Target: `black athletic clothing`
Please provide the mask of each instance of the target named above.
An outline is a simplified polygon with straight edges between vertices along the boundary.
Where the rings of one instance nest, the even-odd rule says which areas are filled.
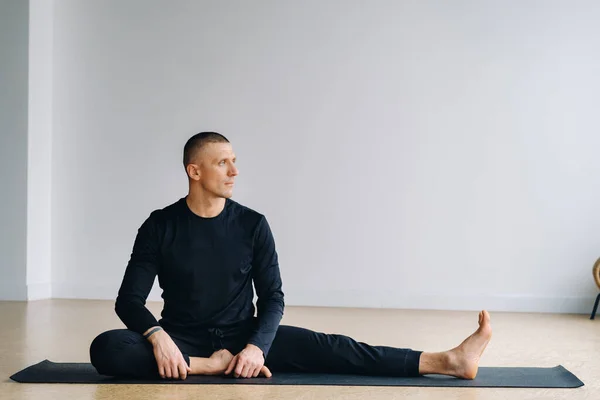
[[[209,328],[219,328],[239,325],[253,318],[255,311],[253,300],[253,280],[257,293],[258,322],[248,340],[261,349],[266,357],[282,317],[284,308],[284,298],[275,244],[270,228],[264,216],[230,199],[226,199],[224,210],[216,217],[204,218],[193,213],[183,198],[163,209],[154,211],[139,229],[118,295],[115,307],[117,314],[130,330],[140,333],[159,323],[145,306],[145,302],[157,275],[160,286],[163,290],[164,307],[160,324],[167,331],[185,334]]]
[[[420,351],[365,344],[343,335],[321,333],[297,327],[279,325],[284,310],[284,297],[273,236],[264,216],[227,198],[223,211],[215,218],[202,218],[193,213],[184,198],[161,210],[154,211],[139,229],[115,306],[118,315],[128,328],[108,331],[95,338],[90,347],[90,358],[99,373],[107,375],[159,378],[151,344],[140,334],[159,323],[144,305],[156,275],[163,290],[164,307],[160,324],[176,343],[189,366],[189,357],[208,357],[215,351],[225,348],[235,355],[249,343],[257,345],[264,353],[266,366],[274,373],[279,371],[343,373],[371,375],[418,376]],[[257,317],[253,303],[253,280],[257,291]]]
[[[285,372],[303,372],[349,374],[381,376],[418,376],[420,352],[383,346],[373,346],[358,342],[347,336],[336,334],[326,334],[292,326],[280,325],[265,363],[272,373]],[[104,332],[94,340],[90,348],[91,361],[101,375],[154,379],[160,379],[151,344],[138,333],[123,329]],[[190,365],[189,357],[208,357],[217,350],[225,348],[235,355],[246,346],[246,338],[252,330],[250,326],[235,331],[215,329],[205,332],[201,335],[189,335],[171,334],[172,338],[181,351],[188,365]]]

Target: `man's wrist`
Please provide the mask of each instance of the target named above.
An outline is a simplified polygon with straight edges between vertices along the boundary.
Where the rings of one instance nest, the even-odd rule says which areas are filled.
[[[150,342],[153,343],[153,342],[156,338],[160,336],[159,333],[164,330],[163,329],[163,328],[159,326],[149,328],[146,332],[143,333],[144,338]]]
[[[262,349],[256,345],[251,343],[249,343],[246,345],[246,349],[249,349],[253,351],[258,351],[263,357],[264,359],[264,353]]]

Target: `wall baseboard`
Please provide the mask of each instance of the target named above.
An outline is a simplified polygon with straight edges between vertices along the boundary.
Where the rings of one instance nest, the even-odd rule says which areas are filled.
[[[32,301],[30,300],[35,300],[48,299],[52,298],[52,286],[50,282],[43,282],[41,283],[32,283],[27,285],[27,300]]]
[[[27,301],[27,288],[24,284],[20,283],[8,282],[0,282],[0,300],[7,301]]]
[[[58,283],[52,283],[52,298],[73,299],[89,299],[116,300],[120,283],[116,285],[106,285],[84,284]],[[161,294],[162,291],[156,282],[155,283],[148,297],[148,301],[162,301]]]
[[[293,305],[343,307],[385,308],[400,309],[458,310],[467,310],[478,311],[484,309],[491,311],[508,312],[559,313],[567,313],[584,314],[591,313],[595,297],[553,297],[526,295],[415,295],[402,295],[397,292],[385,291],[339,290],[335,291],[325,290],[297,290],[287,289],[286,294],[286,304]]]
[[[390,291],[344,290],[309,290],[286,288],[286,305],[295,306],[341,307],[410,309],[451,310],[471,310],[475,311],[486,309],[491,311],[514,312],[567,313],[584,314],[591,313],[595,297],[551,297],[524,295],[470,295],[456,296],[434,295],[419,295],[409,296]],[[93,285],[53,284],[52,289],[52,298],[81,299],[98,299],[115,300],[118,292],[118,286]],[[156,283],[149,294],[148,301],[161,301],[160,289]]]

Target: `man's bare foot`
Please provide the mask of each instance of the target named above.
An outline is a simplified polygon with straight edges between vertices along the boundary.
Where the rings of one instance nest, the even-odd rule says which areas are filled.
[[[464,379],[474,379],[477,374],[479,362],[481,356],[492,336],[492,331],[489,313],[485,310],[479,313],[479,328],[471,335],[467,338],[457,347],[449,351],[438,353],[422,353],[419,365],[419,372],[421,375],[432,374],[437,374],[448,375]]]
[[[222,375],[233,358],[233,355],[226,349],[222,349],[213,353],[209,358],[195,357],[190,357],[190,361],[191,375]]]
[[[212,361],[212,366],[214,369],[214,374],[219,375],[223,374],[226,370],[229,364],[234,357],[233,354],[226,349],[222,349],[215,352],[210,356],[209,360]]]
[[[457,347],[448,352],[448,375],[450,375],[465,379],[474,379],[477,374],[480,357],[487,346],[492,336],[492,328],[490,322],[490,317],[488,312],[484,310],[479,313],[479,328],[471,335],[466,339]]]

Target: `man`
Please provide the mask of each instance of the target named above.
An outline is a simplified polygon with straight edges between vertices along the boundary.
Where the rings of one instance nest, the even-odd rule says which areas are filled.
[[[398,376],[415,376],[429,374],[443,374],[471,380],[477,375],[479,360],[492,335],[489,313],[479,312],[479,328],[456,348],[438,354],[360,343],[344,335],[320,333],[297,327],[279,325],[285,307],[275,242],[269,226],[263,215],[231,200],[234,184],[238,171],[232,146],[224,136],[213,132],[203,132],[190,137],[184,148],[184,165],[189,179],[189,192],[187,196],[161,210],[154,211],[139,229],[114,308],[127,328],[101,333],[92,343],[90,349],[91,362],[100,374],[128,377],[185,379],[189,374],[224,374],[242,378],[272,375],[271,371],[296,371]],[[144,305],[156,276],[163,291],[164,306],[160,323]],[[253,282],[258,297],[255,317]]]

